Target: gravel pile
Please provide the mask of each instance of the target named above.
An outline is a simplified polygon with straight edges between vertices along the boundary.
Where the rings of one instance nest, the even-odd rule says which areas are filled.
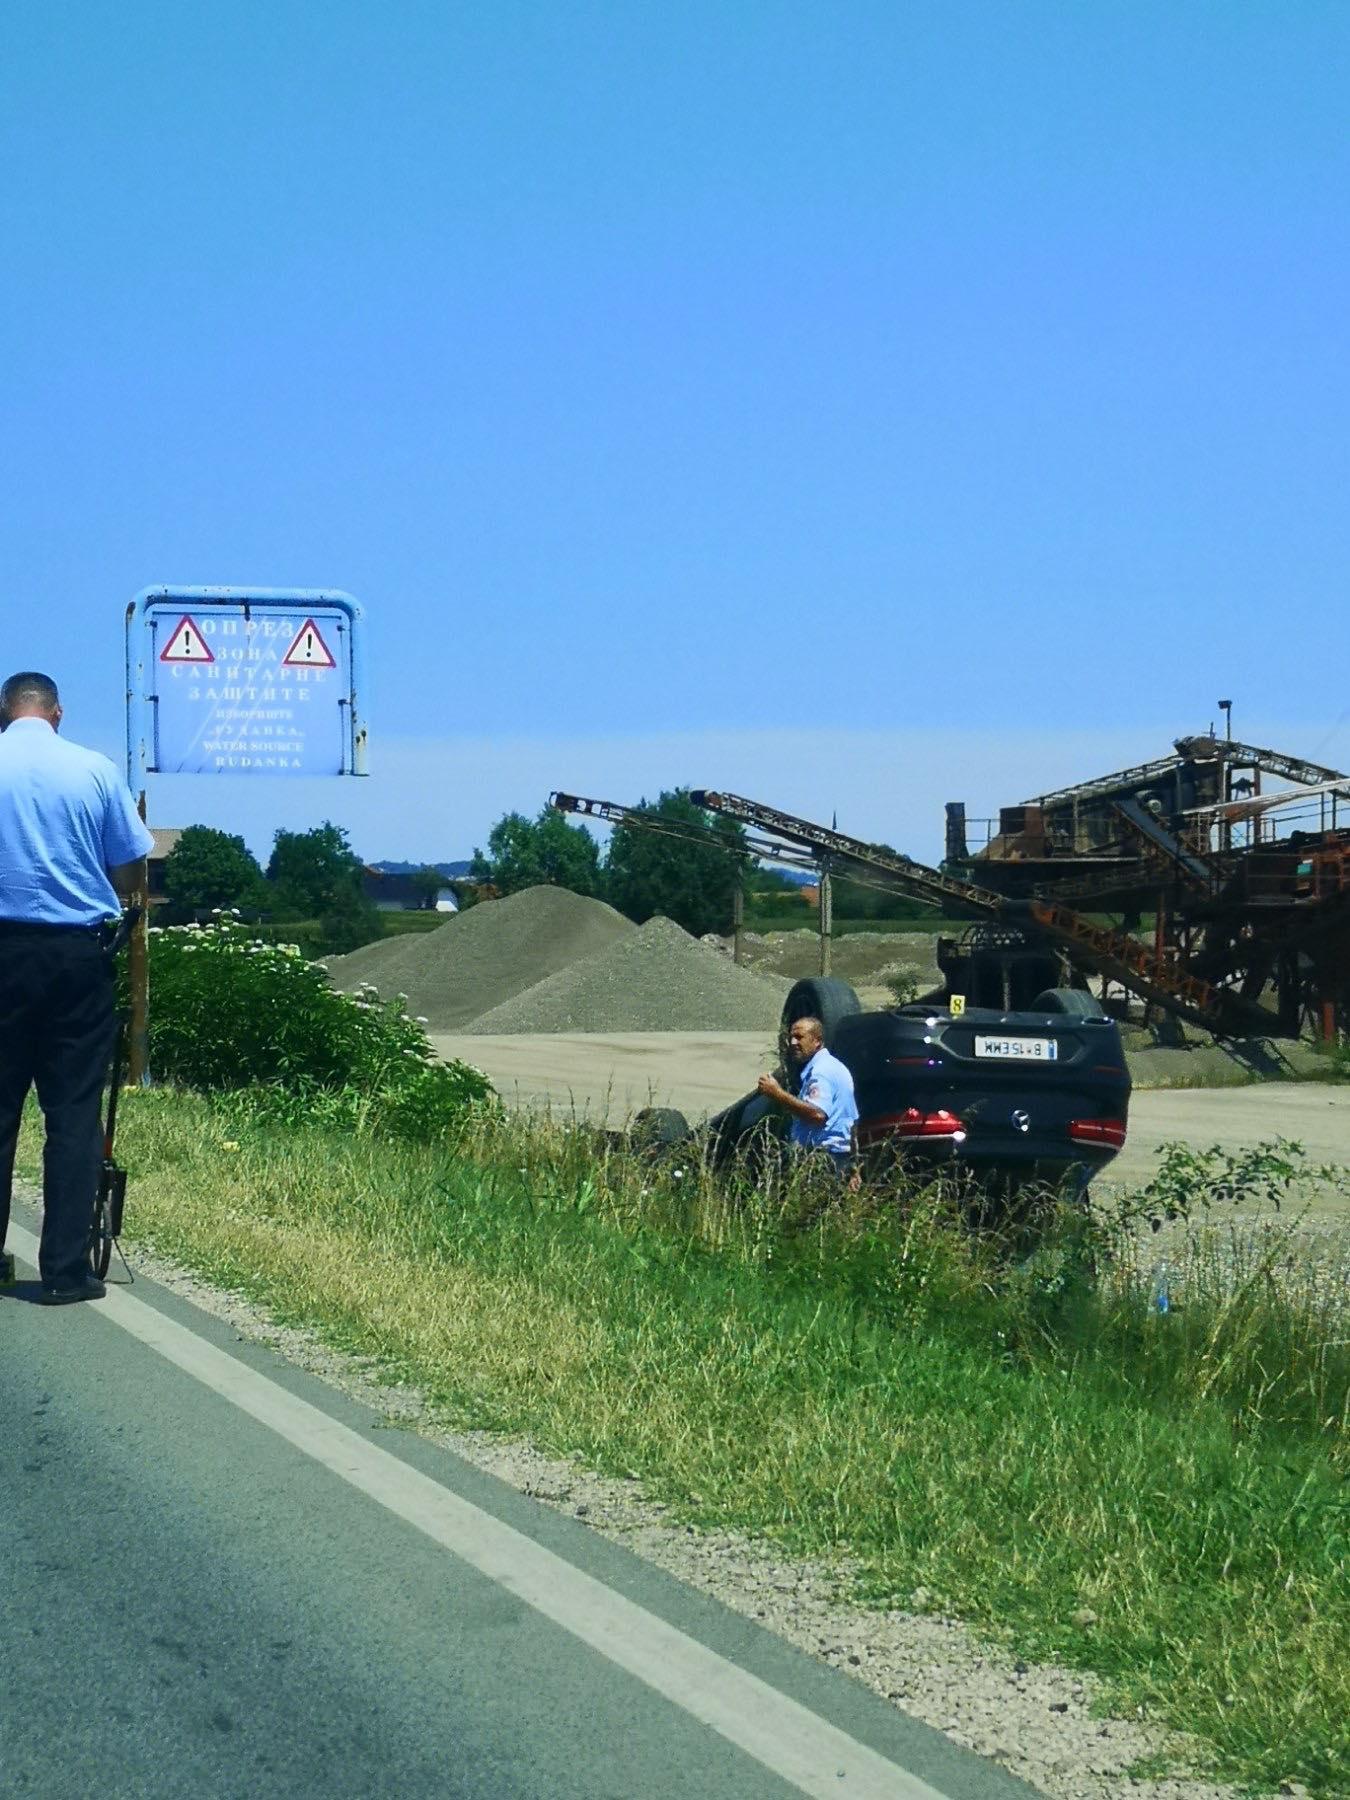
[[[475,1019],[468,1029],[475,1034],[517,1034],[558,1032],[775,1031],[789,983],[784,979],[758,976],[731,963],[722,953],[692,937],[671,920],[659,915],[599,953],[563,969]]]
[[[373,982],[383,996],[406,993],[410,1013],[425,1017],[433,1031],[455,1031],[578,960],[590,958],[637,934],[633,924],[606,904],[553,886],[537,886],[500,900],[481,902],[430,933],[377,943],[332,961],[328,971],[335,987],[351,992],[363,982]]]
[[[936,935],[930,932],[866,931],[848,932],[834,938],[831,947],[832,973],[857,988],[882,986],[887,975],[902,968],[913,968],[923,990],[939,985],[940,975],[936,960]],[[744,964],[758,973],[784,976],[795,979],[819,973],[819,936],[816,930],[800,929],[792,932],[742,933]],[[733,940],[728,936],[719,941],[729,950]]]
[[[433,931],[420,934],[402,934],[367,944],[346,955],[323,959],[333,985],[343,991],[352,992],[363,982],[372,983],[383,995],[407,990],[406,975],[425,963],[428,957],[442,951],[442,934],[458,927],[459,920],[453,917]]]

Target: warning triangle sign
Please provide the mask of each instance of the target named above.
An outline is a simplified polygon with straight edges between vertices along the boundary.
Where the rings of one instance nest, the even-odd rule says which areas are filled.
[[[296,635],[282,661],[282,666],[336,668],[336,663],[313,619],[307,619]]]
[[[168,638],[159,660],[169,663],[211,664],[215,661],[214,654],[207,644],[194,620],[185,614],[180,620]]]

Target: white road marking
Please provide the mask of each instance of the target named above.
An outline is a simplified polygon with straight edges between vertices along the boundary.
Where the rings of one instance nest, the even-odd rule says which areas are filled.
[[[772,1687],[582,1572],[563,1558],[482,1510],[118,1287],[111,1287],[96,1311],[300,1450],[733,1744],[805,1795],[840,1800],[947,1800],[939,1791]],[[38,1243],[31,1233],[11,1224],[11,1247],[35,1268]]]

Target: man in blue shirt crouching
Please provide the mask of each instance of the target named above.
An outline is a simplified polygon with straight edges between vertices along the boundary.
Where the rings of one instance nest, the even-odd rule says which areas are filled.
[[[760,1076],[757,1090],[791,1113],[790,1142],[799,1153],[824,1153],[842,1177],[848,1173],[853,1151],[853,1130],[858,1114],[851,1071],[824,1046],[822,1021],[811,1016],[793,1021],[788,1034],[788,1058],[799,1067],[798,1094],[792,1095],[771,1075]]]
[[[101,1097],[115,1030],[113,963],[105,947],[104,924],[120,910],[119,894],[133,891],[154,841],[137,814],[129,790],[109,759],[58,737],[62,709],[54,682],[38,672],[12,675],[0,688],[0,1281],[13,1278],[13,1263],[2,1247],[8,1226],[14,1157],[23,1103],[33,1085],[45,1119],[44,1206],[39,1258],[43,1302],[58,1304],[98,1298],[106,1291],[90,1270],[89,1248],[101,1157]]]

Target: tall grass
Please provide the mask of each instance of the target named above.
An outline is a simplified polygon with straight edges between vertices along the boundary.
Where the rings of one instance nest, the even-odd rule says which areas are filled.
[[[228,1115],[186,1095],[130,1095],[122,1144],[132,1173],[131,1224],[167,1251],[418,1384],[447,1422],[521,1434],[605,1472],[634,1474],[684,1517],[776,1537],[792,1552],[838,1558],[865,1600],[906,1606],[915,1592],[1024,1648],[1101,1672],[1120,1708],[1142,1707],[1212,1744],[1218,1770],[1268,1789],[1294,1778],[1325,1796],[1350,1792],[1350,1331],[1334,1290],[1301,1276],[1293,1227],[1259,1237],[1196,1229],[1172,1249],[1178,1305],[1160,1315],[1126,1221],[1104,1234],[1072,1214],[1047,1218],[1032,1256],[965,1229],[959,1198],[937,1187],[848,1195],[803,1177],[717,1179],[694,1157],[645,1160],[581,1126],[469,1117],[456,1144],[437,1151],[303,1129],[282,1137],[240,1108]]]

